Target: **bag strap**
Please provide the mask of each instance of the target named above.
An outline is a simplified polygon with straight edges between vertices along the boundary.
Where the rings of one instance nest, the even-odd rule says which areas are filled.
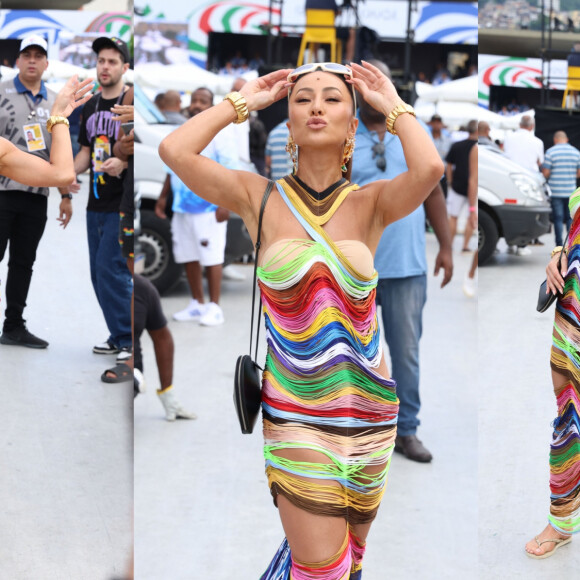
[[[266,204],[274,184],[270,179],[263,196],[259,214],[257,238],[255,249],[252,302],[251,317],[250,344],[249,353],[251,358],[252,352],[252,345],[255,305],[257,278],[258,257],[261,244],[261,232],[263,216]],[[258,349],[261,313],[262,309],[259,307],[258,315],[257,328],[256,343],[254,359],[253,359],[256,365]]]

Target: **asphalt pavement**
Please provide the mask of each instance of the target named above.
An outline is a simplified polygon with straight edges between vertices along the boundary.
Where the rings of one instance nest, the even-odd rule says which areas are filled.
[[[500,250],[479,272],[478,363],[479,387],[479,536],[480,580],[501,578],[535,580],[577,577],[580,566],[580,543],[577,539],[548,559],[535,561],[524,554],[524,544],[546,527],[549,507],[549,447],[552,431],[550,425],[557,412],[549,365],[554,306],[544,314],[536,312],[539,286],[546,276],[545,269],[555,244],[553,234],[547,234],[540,239],[545,245],[531,248],[531,255],[521,256],[507,254],[505,243],[499,246]]]
[[[45,351],[0,344],[0,578],[8,580],[109,580],[126,572],[132,541],[133,476],[132,461],[132,385],[112,385],[101,383],[100,376],[104,369],[114,365],[114,357],[92,354],[92,345],[105,341],[108,333],[90,281],[85,214],[87,187],[85,177],[82,190],[73,200],[74,216],[64,232],[56,220],[60,198],[56,190],[50,191],[48,221],[38,252],[25,314],[29,330],[50,343]],[[0,267],[2,313],[5,305],[6,256]]]
[[[283,539],[283,530],[268,490],[263,461],[261,426],[251,435],[240,434],[232,399],[233,373],[237,356],[248,350],[252,266],[235,265],[247,278],[242,282],[224,280],[221,303],[227,320],[223,326],[210,328],[171,320],[171,315],[186,306],[190,297],[185,281],[161,301],[176,345],[174,386],[177,397],[200,417],[194,421],[166,422],[155,391],[159,386],[150,337],[143,338],[145,372],[149,390],[135,400],[135,543],[136,577],[140,580],[198,580],[258,580]],[[435,457],[431,464],[416,464],[396,453],[393,459],[386,494],[368,539],[364,568],[364,580],[452,579],[477,578],[477,413],[477,299],[469,299],[462,293],[462,281],[473,254],[462,254],[458,237],[454,279],[444,290],[430,272],[421,351],[422,376],[421,387],[422,400],[421,423],[418,434]],[[435,236],[428,235],[428,263],[432,269],[436,251]]]

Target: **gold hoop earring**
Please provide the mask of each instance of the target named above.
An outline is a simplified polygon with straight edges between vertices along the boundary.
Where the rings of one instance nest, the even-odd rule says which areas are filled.
[[[351,158],[353,154],[355,146],[355,140],[354,136],[350,136],[346,141],[343,153],[343,162],[341,168],[341,172],[346,172],[347,168],[346,166],[348,162]]]
[[[295,175],[297,171],[298,157],[298,148],[291,135],[289,133],[287,143],[285,148],[286,152],[290,155],[292,161],[293,167],[293,174]]]

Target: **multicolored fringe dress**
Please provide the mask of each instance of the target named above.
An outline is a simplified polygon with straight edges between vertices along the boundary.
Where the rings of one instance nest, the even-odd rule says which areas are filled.
[[[263,429],[265,440],[266,471],[274,501],[280,494],[300,508],[314,514],[346,518],[347,532],[342,548],[333,558],[321,563],[307,563],[293,560],[286,540],[261,580],[344,580],[359,578],[364,546],[350,529],[350,525],[371,522],[375,517],[384,491],[395,439],[398,404],[394,382],[377,372],[383,356],[375,303],[375,291],[378,278],[369,249],[358,241],[333,242],[321,226],[329,220],[349,193],[359,187],[343,179],[323,193],[318,201],[308,193],[308,188],[292,175],[277,181],[278,192],[311,239],[280,240],[267,249],[258,272],[266,329],[268,349],[263,381]]]
[[[550,473],[551,503],[549,520],[554,529],[563,534],[572,534],[580,531],[580,342],[580,188],[571,196],[569,204],[572,223],[567,242],[568,267],[563,295],[558,298],[554,326],[551,359],[552,370],[566,378],[566,382],[555,390],[558,407],[558,415],[553,424],[554,429],[550,454]]]

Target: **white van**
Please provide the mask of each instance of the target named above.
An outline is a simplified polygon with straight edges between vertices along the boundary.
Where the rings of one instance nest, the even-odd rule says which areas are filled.
[[[158,147],[163,138],[176,129],[176,125],[168,124],[166,118],[139,87],[135,84],[135,199],[140,201],[140,211],[136,213],[136,228],[139,250],[144,256],[144,264],[142,274],[150,280],[162,294],[170,289],[183,275],[182,265],[176,264],[173,257],[170,219],[159,219],[153,210],[161,192],[166,176],[166,169],[158,153]],[[238,215],[232,212],[228,221],[225,260],[226,265],[242,257],[254,253],[253,245],[244,223]]]
[[[483,264],[493,255],[499,238],[504,237],[508,245],[525,246],[538,237],[550,231],[551,206],[549,201],[550,193],[549,187],[540,173],[532,173],[507,158],[503,152],[480,143],[478,147],[478,177],[479,265]]]

